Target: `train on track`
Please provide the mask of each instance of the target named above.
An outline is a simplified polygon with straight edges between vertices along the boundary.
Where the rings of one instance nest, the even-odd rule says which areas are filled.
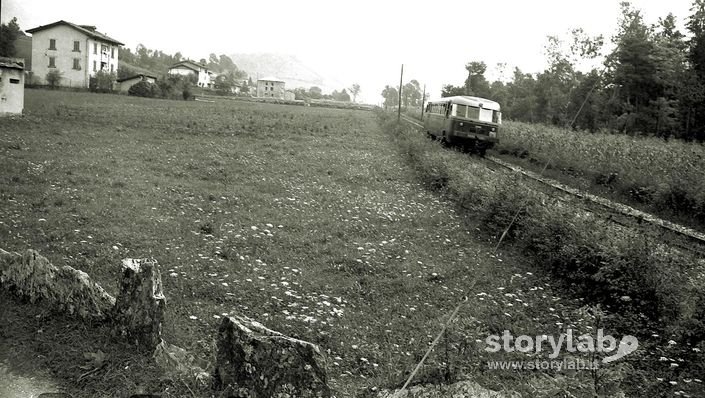
[[[426,104],[423,120],[424,128],[429,136],[449,144],[458,145],[469,151],[475,151],[484,156],[485,151],[495,145],[499,139],[499,131],[501,123],[501,114],[500,103],[484,98],[468,96],[454,96],[442,98],[440,100],[430,101]]]

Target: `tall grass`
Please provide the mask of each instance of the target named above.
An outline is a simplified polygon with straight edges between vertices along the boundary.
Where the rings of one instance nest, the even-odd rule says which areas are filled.
[[[502,138],[497,148],[502,153],[507,153],[520,157],[529,157],[543,162],[550,159],[553,166],[571,175],[585,180],[592,184],[608,185],[630,201],[649,205],[653,211],[693,218],[699,224],[705,224],[705,147],[701,144],[673,140],[667,141],[651,137],[638,137],[597,133],[575,132],[549,126],[516,122],[506,122],[503,127]]]

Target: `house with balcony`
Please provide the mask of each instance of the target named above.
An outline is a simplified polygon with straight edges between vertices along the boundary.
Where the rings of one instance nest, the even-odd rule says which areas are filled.
[[[62,20],[50,24],[37,27],[26,31],[32,35],[32,55],[31,70],[34,81],[45,85],[47,72],[58,71],[61,75],[59,86],[88,88],[92,77],[99,71],[117,73],[119,47],[124,44],[98,31],[95,26],[87,25],[79,25]]]
[[[197,85],[200,87],[205,87],[209,88],[213,87],[213,81],[214,79],[213,72],[208,69],[205,65],[189,60],[185,60],[177,63],[171,66],[168,71],[169,74],[187,76],[192,74],[197,77]]]

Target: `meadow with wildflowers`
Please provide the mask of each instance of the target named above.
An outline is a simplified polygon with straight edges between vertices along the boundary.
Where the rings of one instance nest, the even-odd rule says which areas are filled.
[[[490,371],[483,365],[487,360],[525,358],[517,353],[489,354],[483,350],[485,337],[507,330],[528,335],[557,334],[569,327],[588,333],[598,325],[613,326],[610,315],[577,294],[569,294],[560,281],[511,244],[496,252],[493,224],[462,209],[491,205],[505,180],[461,159],[462,155],[410,136],[405,148],[373,112],[228,101],[210,103],[143,99],[123,96],[28,90],[25,117],[4,120],[0,128],[0,150],[4,164],[0,172],[0,248],[17,252],[33,247],[57,265],[69,265],[84,271],[114,295],[121,258],[154,257],[161,265],[167,308],[164,338],[196,355],[205,369],[212,365],[215,328],[222,317],[231,314],[248,315],[274,330],[318,344],[326,355],[330,385],[338,397],[375,396],[381,389],[399,387],[419,360],[455,305],[468,300],[414,382],[443,384],[469,378],[488,388],[547,397],[563,391],[578,396],[594,393],[611,394],[635,384],[645,362],[661,364],[663,368],[646,370],[659,376],[643,384],[645,391],[698,395],[703,385],[688,366],[701,355],[675,338],[672,346],[654,342],[651,349],[602,371],[578,373]],[[37,359],[65,383],[74,396],[120,396],[142,391],[168,396],[212,396],[211,388],[194,380],[175,380],[160,373],[147,353],[139,353],[105,335],[103,325],[80,324],[2,293],[5,323],[0,326],[5,352]],[[89,373],[82,366],[90,353],[103,352],[105,365]],[[452,195],[441,196],[428,186]],[[430,166],[423,175],[418,165]]]

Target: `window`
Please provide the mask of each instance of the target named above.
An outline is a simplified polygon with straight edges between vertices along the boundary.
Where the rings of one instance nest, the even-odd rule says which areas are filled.
[[[114,66],[112,63],[110,66],[110,72],[113,73],[114,71]]]
[[[10,79],[10,83],[13,84],[19,84],[20,82],[20,80],[19,79],[11,78]]]
[[[48,67],[50,68],[54,68],[56,67],[55,62],[55,58],[57,57],[49,57],[49,63]]]
[[[94,54],[97,54],[97,43],[94,43]]]
[[[49,50],[56,50],[56,39],[50,39],[49,42]]]
[[[74,58],[73,61],[73,69],[76,70],[81,70],[80,63],[80,59],[78,58]]]
[[[113,50],[115,50],[112,46],[111,49],[111,58],[115,58],[115,51]]]
[[[97,70],[97,63],[94,59],[93,64],[93,72],[96,72]]]
[[[456,116],[461,117],[466,117],[466,113],[467,107],[466,105],[462,105],[458,104],[457,106],[456,104]]]
[[[76,52],[80,52],[80,41],[74,41],[73,44],[73,51]]]
[[[469,106],[468,109],[468,115],[467,117],[471,119],[479,119],[480,113],[480,108]]]

